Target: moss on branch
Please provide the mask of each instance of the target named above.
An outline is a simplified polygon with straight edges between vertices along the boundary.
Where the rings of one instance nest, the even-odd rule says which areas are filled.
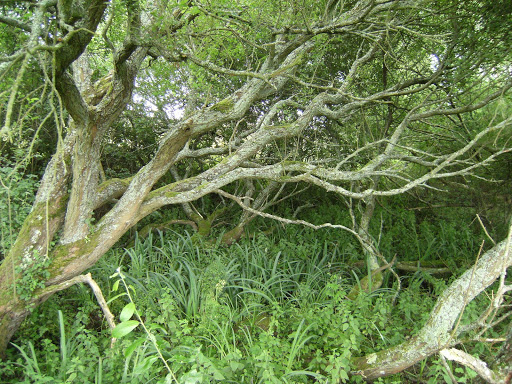
[[[222,100],[211,107],[211,110],[220,112],[225,113],[225,114],[229,112],[233,109],[235,104],[233,100],[229,97],[227,98]]]
[[[115,178],[108,180],[105,181],[98,186],[98,193],[101,193],[115,186],[119,185],[125,188],[127,188],[129,184],[133,178],[133,175],[132,177],[126,178],[125,179]]]

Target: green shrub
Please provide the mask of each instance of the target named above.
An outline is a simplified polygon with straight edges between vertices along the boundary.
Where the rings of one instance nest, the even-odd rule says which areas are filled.
[[[174,374],[180,383],[304,383],[357,382],[361,379],[348,377],[352,358],[399,344],[423,325],[437,297],[447,284],[444,280],[420,273],[404,277],[402,289],[395,301],[396,280],[388,278],[387,285],[369,294],[363,292],[352,301],[345,297],[357,280],[347,261],[359,258],[355,244],[349,235],[329,231],[323,240],[312,230],[290,226],[268,236],[261,234],[230,247],[225,247],[186,235],[174,233],[151,235],[143,240],[137,239],[133,247],[125,250],[114,249],[91,270],[110,299],[110,308],[121,316],[117,335],[122,337],[110,348],[111,333],[101,321],[90,321],[95,317],[101,319],[97,305],[86,287],[75,287],[38,308],[18,335],[8,360],[0,368],[10,382],[68,382],[79,375],[81,383],[168,383]],[[412,243],[403,248],[405,258],[414,259],[425,244],[448,243],[455,235],[450,222],[434,227],[425,223],[416,226],[418,233],[406,232],[405,226],[398,226]],[[407,374],[423,382],[433,382],[444,377],[443,369],[435,359],[429,359]],[[467,308],[462,322],[473,321],[485,303],[476,302]],[[43,327],[40,335],[35,324],[50,324],[55,313],[60,313],[58,327]],[[380,239],[383,249],[393,242],[399,232]],[[453,249],[473,248],[473,242],[462,239]],[[120,296],[118,267],[122,267],[125,290]],[[406,374],[400,374],[377,382],[402,382]],[[468,384],[473,378],[465,371],[455,371]],[[428,258],[438,256],[438,250],[433,246]],[[411,215],[404,215],[410,224]],[[300,234],[302,241],[293,241]],[[78,315],[71,309],[79,307]]]
[[[7,159],[0,156],[0,196],[0,262],[14,241],[18,232],[22,225],[24,220],[30,211],[36,191],[38,187],[38,178],[36,175],[26,174],[22,168],[18,167]]]

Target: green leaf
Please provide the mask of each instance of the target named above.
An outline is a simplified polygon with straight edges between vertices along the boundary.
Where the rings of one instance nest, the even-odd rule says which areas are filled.
[[[108,278],[112,278],[111,279],[116,277],[119,276],[119,272],[117,271]]]
[[[196,15],[200,13],[200,11],[199,7],[195,6],[194,6],[189,9],[189,13],[192,15]]]
[[[124,352],[124,356],[125,358],[129,358],[134,351],[146,341],[146,339],[145,337],[141,337],[128,346]]]
[[[345,382],[347,380],[349,380],[349,377],[346,371],[345,370],[341,370],[339,373],[339,375],[342,381]]]
[[[112,291],[114,292],[118,290],[119,286],[120,280],[118,280],[113,284]]]
[[[159,357],[155,355],[144,358],[134,369],[134,374],[136,375],[140,375],[146,373],[148,373],[153,364],[159,359]]]
[[[121,322],[125,322],[129,320],[133,315],[135,311],[135,304],[132,302],[130,302],[123,308],[121,312],[120,317]]]
[[[118,338],[120,338],[128,334],[135,328],[139,325],[139,322],[135,320],[127,320],[129,321],[122,322],[117,325],[113,330],[112,333],[113,337]]]
[[[200,371],[199,373],[196,369],[192,369],[192,370],[188,372],[184,375],[181,377],[180,382],[182,382],[185,384],[193,384],[202,383],[204,378],[204,376]]]
[[[241,363],[236,361],[232,361],[230,362],[229,363],[230,367],[233,372],[236,372],[238,370],[242,370],[244,368],[244,364]]]
[[[126,292],[122,292],[124,293],[121,293],[111,298],[107,301],[107,304],[109,304],[118,298],[124,296],[126,296]]]

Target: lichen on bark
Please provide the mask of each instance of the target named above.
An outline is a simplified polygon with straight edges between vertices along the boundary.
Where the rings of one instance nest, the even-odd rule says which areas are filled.
[[[229,112],[234,108],[235,104],[232,98],[230,97],[229,97],[223,100],[222,100],[215,104],[211,107],[211,110],[221,112],[225,114]]]

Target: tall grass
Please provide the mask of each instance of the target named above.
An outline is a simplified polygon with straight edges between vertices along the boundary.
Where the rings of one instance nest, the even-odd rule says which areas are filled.
[[[14,382],[64,382],[75,375],[84,383],[165,383],[166,370],[156,351],[176,374],[178,382],[211,383],[288,383],[332,382],[344,378],[350,369],[350,358],[399,343],[422,323],[435,297],[420,295],[426,282],[440,291],[443,281],[419,274],[408,279],[409,284],[402,292],[395,306],[391,304],[394,292],[385,287],[370,294],[362,294],[351,302],[345,295],[358,280],[347,263],[359,257],[353,242],[342,236],[322,235],[303,229],[288,232],[279,229],[271,236],[260,235],[226,248],[217,242],[207,242],[193,235],[172,233],[150,235],[145,239],[136,239],[132,248],[113,250],[91,270],[101,284],[113,311],[119,313],[126,304],[126,297],[110,292],[113,282],[109,277],[121,266],[131,295],[143,322],[151,331],[151,338],[137,329],[119,341],[113,349],[109,349],[110,334],[107,328],[91,331],[88,322],[97,308],[90,295],[79,294],[69,304],[77,307],[76,300],[86,301],[80,306],[90,312],[77,315],[70,310],[57,312],[58,332],[53,338],[15,341],[18,359],[0,365]],[[435,235],[430,227],[420,226],[417,233],[408,233],[410,244],[402,246],[410,252],[403,258],[418,259],[420,251],[427,252],[423,257],[434,258],[439,255],[436,239],[448,248],[453,231],[449,226],[441,227]],[[473,247],[468,239],[454,243],[451,252]],[[395,239],[391,236],[380,239],[384,252]],[[72,331],[66,331],[65,323],[72,323]],[[53,316],[48,312],[46,322]]]

